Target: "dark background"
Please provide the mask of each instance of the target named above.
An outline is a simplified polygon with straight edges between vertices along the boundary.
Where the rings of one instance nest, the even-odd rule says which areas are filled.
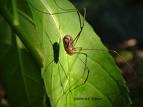
[[[126,59],[126,61],[120,60],[122,59],[115,55],[115,58],[117,63],[122,70],[122,73],[127,82],[130,91],[130,95],[133,103],[131,107],[143,107],[143,102],[142,104],[143,98],[143,49],[142,44],[143,46],[143,0],[71,0],[74,5],[83,13],[83,8],[87,8],[87,12],[86,19],[92,26],[105,45],[110,49],[118,50],[117,51],[118,53]]]
[[[143,25],[143,0],[81,0],[71,0],[81,12],[85,6],[87,9],[87,13],[86,18],[95,30],[97,34],[101,37],[103,41],[108,44],[113,43],[119,43],[124,41],[130,38],[134,38],[140,41],[143,40],[143,29],[142,31]]]

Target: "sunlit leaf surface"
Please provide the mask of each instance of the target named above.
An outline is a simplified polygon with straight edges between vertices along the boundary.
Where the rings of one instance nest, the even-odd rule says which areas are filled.
[[[71,56],[67,55],[64,49],[62,40],[65,35],[71,35],[74,39],[80,30],[80,26],[79,17],[77,12],[69,12],[60,14],[56,14],[52,15],[42,13],[41,11],[53,14],[54,13],[59,13],[67,11],[62,9],[74,9],[76,8],[67,0],[57,0],[56,2],[53,0],[27,0],[32,11],[33,18],[36,28],[38,32],[41,36],[43,45],[44,65],[42,69],[42,77],[43,77],[47,93],[50,99],[52,107],[111,107],[130,107],[130,105],[127,88],[118,68],[112,58],[107,51],[102,51],[94,50],[90,51],[88,50],[80,51],[85,54],[75,54]],[[86,21],[84,27],[78,42],[75,47],[81,47],[87,49],[94,49],[107,50],[101,42],[100,38],[96,34],[91,27]],[[60,51],[53,51],[53,46],[56,42],[60,47]],[[54,58],[54,54],[59,55],[59,60],[57,57],[57,64]],[[87,56],[87,63],[86,61],[85,53]]]

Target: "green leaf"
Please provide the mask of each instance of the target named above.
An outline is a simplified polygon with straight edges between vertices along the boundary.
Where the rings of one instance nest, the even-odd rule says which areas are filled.
[[[5,89],[8,99],[8,103],[9,107],[46,107],[46,103],[45,102],[46,97],[42,79],[40,74],[41,74],[39,66],[37,64],[33,58],[30,54],[30,53],[24,46],[18,38],[16,42],[16,37],[15,33],[12,29],[7,23],[4,19],[5,18],[0,17],[0,63],[0,79],[2,79],[4,83],[5,87]],[[29,23],[27,28],[24,27],[27,25],[26,21],[27,22],[25,17],[21,15],[22,18],[19,18],[25,23],[20,25],[21,29],[21,32],[26,32],[23,34],[30,34],[29,33],[28,31],[34,31],[32,29],[33,27]],[[24,24],[26,25],[24,26],[23,26]],[[28,30],[27,32],[27,29],[30,29]],[[28,35],[27,36],[28,39]]]
[[[13,21],[16,20],[13,17],[13,15],[9,9],[5,6],[1,5],[0,8],[0,13],[4,18],[7,22],[12,28],[16,33],[24,44],[27,49],[28,49],[30,53],[36,60],[36,63],[37,61],[39,67],[43,66],[42,62],[44,61],[42,61],[43,59],[41,51],[42,53],[42,47],[41,42],[42,42],[40,37],[37,32],[36,33],[35,27],[31,19],[28,15],[23,12],[19,10],[18,11],[18,16],[17,16],[19,20],[18,25],[15,25]]]
[[[65,35],[71,35],[74,39],[80,30],[80,26],[79,17],[76,11],[67,13],[57,14],[52,13],[58,13],[67,11],[69,9],[76,9],[69,1],[65,0],[56,0],[56,2],[53,0],[45,1],[47,0],[27,0],[31,8],[34,22],[36,26],[38,32],[43,40],[43,45],[44,49],[43,53],[44,57],[44,66],[42,70],[42,77],[43,77],[47,93],[51,101],[52,107],[111,107],[130,107],[130,100],[128,95],[128,91],[123,78],[118,67],[116,66],[114,61],[102,43],[100,39],[93,30],[90,25],[86,21],[83,30],[79,39],[75,47],[81,47],[87,49],[94,49],[105,50],[105,52],[96,50],[88,51],[90,50],[81,51],[87,54],[87,63],[85,62],[86,58],[84,54],[67,55],[64,49],[62,40]],[[60,52],[57,51],[53,54],[53,44],[57,42],[60,46]],[[59,59],[58,63],[55,63],[54,58],[54,54],[59,55]],[[45,14],[39,11],[43,11],[54,15]]]

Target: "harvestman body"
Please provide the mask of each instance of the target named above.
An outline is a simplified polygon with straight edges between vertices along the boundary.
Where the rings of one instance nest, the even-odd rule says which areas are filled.
[[[64,36],[63,40],[64,48],[67,54],[69,55],[73,55],[75,50],[74,46],[73,45],[73,38],[69,35],[65,35],[67,36]]]

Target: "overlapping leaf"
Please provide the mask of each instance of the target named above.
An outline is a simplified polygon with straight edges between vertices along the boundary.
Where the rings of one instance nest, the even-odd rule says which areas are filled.
[[[34,36],[29,33],[34,34],[34,26],[26,17],[21,14],[19,16],[20,20],[20,24],[16,29],[15,26],[11,25],[12,22],[7,23],[7,18],[6,14],[4,17],[0,16],[0,51],[0,78],[4,83],[6,96],[8,97],[8,103],[9,107],[45,107],[46,103],[45,102],[46,97],[42,79],[41,78],[40,73],[40,69],[37,63],[34,59],[30,53],[30,49],[29,51],[25,48],[26,44],[22,44],[21,40],[19,39],[16,40],[16,33],[19,32],[20,35],[17,34],[20,37],[24,38],[23,41],[27,41],[32,42],[33,46],[37,49],[40,45],[36,43],[35,43],[31,41],[35,41]],[[11,16],[13,14],[11,14],[8,9],[7,11],[1,10],[1,12],[6,13],[10,13],[7,15]],[[1,8],[5,8],[3,7],[1,6]],[[15,32],[16,30],[17,28],[17,32]],[[5,14],[0,14],[3,15]]]

